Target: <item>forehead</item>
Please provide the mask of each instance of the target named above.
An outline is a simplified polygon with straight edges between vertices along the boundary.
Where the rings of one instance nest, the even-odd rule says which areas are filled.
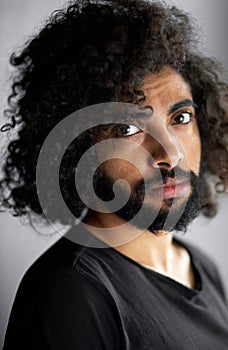
[[[141,87],[145,94],[146,98],[145,104],[150,104],[153,108],[162,106],[167,107],[173,104],[178,101],[188,99],[192,100],[192,96],[190,87],[188,83],[183,78],[180,73],[169,67],[165,67],[158,73],[148,73],[145,77],[142,82]]]

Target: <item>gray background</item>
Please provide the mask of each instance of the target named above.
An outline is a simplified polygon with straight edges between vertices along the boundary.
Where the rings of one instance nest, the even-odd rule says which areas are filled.
[[[1,214],[0,221],[0,275],[1,279],[0,290],[0,347],[1,347],[12,303],[19,283],[24,273],[34,260],[56,240],[57,236],[46,236],[38,234],[28,225],[22,221],[7,214]],[[22,46],[25,40],[38,31],[51,11],[61,6],[64,2],[60,0],[0,0],[0,87],[1,91],[0,98],[0,124],[3,124],[2,112],[6,105],[6,99],[10,90],[10,76],[12,71],[8,63],[8,58],[12,51]],[[218,58],[227,64],[227,32],[228,0],[185,0],[179,1],[165,1],[175,4],[192,14],[197,19],[202,38],[201,47],[206,54]],[[189,229],[186,239],[194,242],[211,256],[217,264],[221,273],[228,294],[228,277],[227,254],[228,232],[227,227],[228,221],[227,216],[228,196],[222,194],[217,217],[211,220],[200,217],[196,219]],[[5,135],[0,135],[0,142],[3,146],[7,141]]]

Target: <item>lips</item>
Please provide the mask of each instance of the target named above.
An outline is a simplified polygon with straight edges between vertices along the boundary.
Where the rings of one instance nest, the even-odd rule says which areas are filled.
[[[163,199],[167,199],[171,198],[180,197],[184,195],[189,192],[190,188],[190,185],[188,181],[181,179],[173,179],[169,178],[165,184],[154,186],[152,189],[152,194],[155,196],[159,197],[163,197]]]

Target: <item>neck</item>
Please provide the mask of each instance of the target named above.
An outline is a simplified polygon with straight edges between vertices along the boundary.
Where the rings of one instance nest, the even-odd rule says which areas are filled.
[[[157,270],[161,270],[168,271],[173,259],[173,236],[171,232],[159,231],[157,235],[154,234],[147,230],[143,231],[131,226],[126,229],[123,229],[124,220],[112,213],[108,214],[94,212],[87,216],[85,223],[91,226],[90,232],[100,239],[104,241],[118,251],[144,266],[153,268]],[[113,234],[113,232],[108,230],[116,227],[120,225],[121,235]]]
[[[169,272],[169,270],[172,259],[172,250],[173,244],[172,242],[173,236],[171,233],[167,233],[161,230],[158,236],[148,231],[144,231],[141,235],[132,241],[126,244],[119,246],[115,247],[115,249],[124,254],[130,257],[134,260],[140,264],[146,267],[161,271],[161,270]]]
[[[121,253],[143,266],[167,276],[189,287],[194,288],[195,284],[195,278],[188,251],[180,245],[174,242],[172,233],[163,231],[159,231],[157,236],[147,230],[142,231],[132,226],[128,226],[127,229],[122,225],[127,223],[126,222],[112,213],[108,214],[93,212],[86,218],[85,223],[90,226],[90,232]],[[115,227],[120,226],[119,232]],[[113,227],[116,230],[112,231]]]

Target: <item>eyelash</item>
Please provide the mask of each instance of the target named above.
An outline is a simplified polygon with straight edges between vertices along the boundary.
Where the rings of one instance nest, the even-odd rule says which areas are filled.
[[[114,135],[114,136],[125,137],[133,137],[139,133],[143,131],[137,126],[137,125],[129,123],[130,124],[120,124],[116,126],[112,129],[112,131]],[[128,135],[124,135],[124,129],[128,129],[129,127],[133,127],[138,129],[135,133]]]
[[[133,137],[143,131],[140,127],[134,124],[128,123],[130,124],[120,124],[116,125],[111,129],[110,133],[115,137],[125,137],[125,138],[129,137]],[[187,125],[193,120],[194,116],[195,115],[191,112],[188,112],[184,111],[179,113],[173,118],[174,123],[172,124],[177,125]],[[187,114],[189,117],[189,121],[184,123],[175,122],[175,119],[184,115]],[[130,127],[134,127],[138,129],[139,130],[134,133],[129,135],[124,135],[124,128],[128,129],[127,128]]]
[[[194,116],[192,112],[188,112],[184,111],[185,112],[178,113],[173,119],[175,122],[175,119],[184,115],[188,115],[189,117],[189,121],[182,123],[174,122],[174,125],[188,125],[192,120]],[[142,131],[139,127],[133,124],[125,124],[124,123],[123,128],[129,126],[127,127],[133,126],[139,129],[138,131],[131,135],[125,135],[125,137],[132,137],[136,135]]]
[[[194,115],[192,114],[194,113],[188,112],[182,112],[178,114],[173,118],[174,122],[174,125],[188,125],[192,120]],[[175,119],[184,115],[186,115],[186,113],[189,117],[189,121],[184,123],[181,123],[175,122]]]

